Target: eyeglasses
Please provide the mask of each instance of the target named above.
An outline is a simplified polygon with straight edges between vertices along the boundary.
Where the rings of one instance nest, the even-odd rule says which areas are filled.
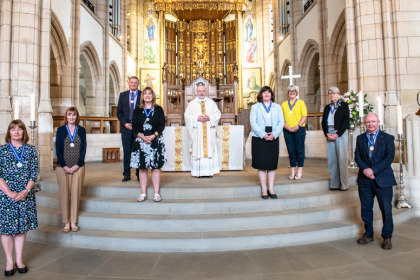
[[[328,95],[330,96],[335,94],[337,93],[333,93],[329,92]]]
[[[367,121],[364,123],[369,124],[374,124],[380,121]]]

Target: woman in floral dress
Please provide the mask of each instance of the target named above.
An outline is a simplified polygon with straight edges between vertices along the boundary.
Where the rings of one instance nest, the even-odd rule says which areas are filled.
[[[131,162],[131,167],[140,169],[139,172],[141,190],[142,192],[137,201],[142,202],[148,198],[146,193],[148,177],[148,169],[151,169],[154,192],[154,201],[159,203],[162,199],[159,193],[160,183],[160,168],[164,167],[167,163],[165,147],[164,141],[162,133],[165,127],[165,119],[162,107],[156,104],[156,96],[152,88],[146,86],[140,98],[140,106],[134,110],[132,121],[132,130],[137,136],[132,145]]]
[[[24,123],[20,120],[13,120],[9,125],[5,139],[6,144],[0,147],[0,225],[1,239],[6,258],[6,268],[4,274],[11,277],[14,273],[14,263],[19,273],[26,273],[28,270],[23,261],[22,255],[27,231],[38,228],[35,195],[33,188],[38,175],[38,163],[37,152],[34,146],[27,144],[29,137]],[[13,263],[13,246],[15,249],[16,261]]]

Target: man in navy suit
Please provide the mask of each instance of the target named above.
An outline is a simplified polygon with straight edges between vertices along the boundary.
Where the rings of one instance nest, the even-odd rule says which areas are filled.
[[[123,150],[123,158],[124,169],[122,182],[125,182],[131,180],[131,169],[130,164],[132,143],[136,136],[132,131],[132,118],[134,109],[140,105],[140,99],[141,91],[138,90],[139,83],[139,79],[133,76],[129,80],[129,90],[121,93],[120,92],[117,110],[117,116],[120,122],[120,128]],[[136,171],[137,180],[139,180],[139,168]]]
[[[379,121],[377,115],[373,113],[369,113],[366,117],[365,122],[367,132],[358,136],[355,153],[355,160],[359,167],[359,172],[357,180],[360,200],[361,202],[361,213],[362,219],[365,225],[365,233],[357,242],[360,244],[366,244],[374,240],[373,237],[374,233],[373,226],[373,214],[374,198],[376,195],[382,215],[383,224],[382,233],[383,240],[382,249],[392,249],[392,244],[391,240],[394,227],[393,223],[392,210],[393,186],[397,185],[391,165],[394,159],[395,151],[394,136],[379,130]]]

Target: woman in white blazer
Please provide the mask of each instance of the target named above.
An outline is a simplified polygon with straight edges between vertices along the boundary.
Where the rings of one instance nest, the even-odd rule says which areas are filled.
[[[251,109],[250,117],[250,121],[252,128],[251,137],[252,135],[252,167],[258,170],[261,186],[262,198],[267,200],[269,195],[272,198],[276,199],[277,197],[274,191],[274,185],[275,171],[278,165],[279,151],[279,137],[282,132],[284,124],[284,119],[283,112],[279,104],[274,103],[274,94],[271,88],[267,86],[263,86],[259,92],[257,98],[258,103],[254,104]],[[267,188],[267,176],[268,178],[268,191]]]

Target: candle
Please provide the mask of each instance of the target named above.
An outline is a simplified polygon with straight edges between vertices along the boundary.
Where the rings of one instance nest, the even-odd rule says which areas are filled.
[[[13,119],[16,120],[18,120],[20,116],[19,117],[20,105],[18,101],[16,101],[14,105],[14,115]]]
[[[36,102],[36,97],[34,93],[32,93],[31,98],[30,106],[31,110],[30,120],[33,121],[37,120],[36,119],[35,114],[36,108],[35,110]]]
[[[380,125],[384,125],[383,120],[383,109],[382,104],[381,97],[378,96],[377,99],[378,118],[380,122]]]
[[[359,111],[359,118],[361,118],[363,122],[364,108],[364,94],[360,91],[358,95]]]
[[[399,104],[396,108],[397,108],[397,122],[398,134],[403,134],[402,117],[402,108]]]

